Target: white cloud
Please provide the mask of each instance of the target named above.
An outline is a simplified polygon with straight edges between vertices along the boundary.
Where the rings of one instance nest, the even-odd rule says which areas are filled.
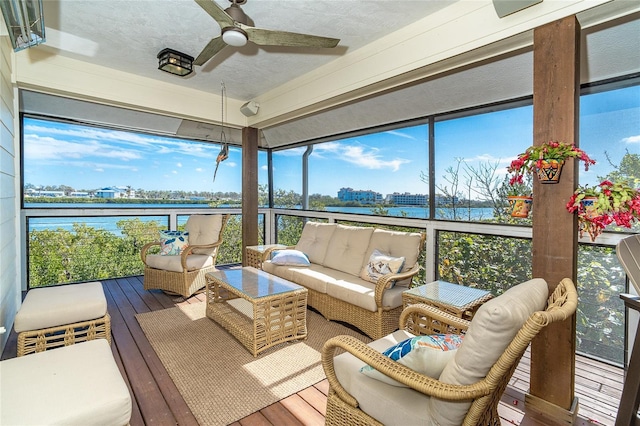
[[[180,168],[182,167],[182,163],[179,162],[175,165]]]
[[[416,140],[416,138],[414,136],[410,135],[398,130],[391,130],[384,133],[390,135],[404,138],[412,140]]]
[[[640,143],[640,135],[637,135],[628,137],[622,139],[623,143],[631,144]]]
[[[176,174],[178,174],[178,172],[174,170],[171,172],[171,173],[175,175]]]
[[[267,165],[263,165],[262,167],[261,165],[261,170],[267,171],[268,170],[268,166]]]
[[[204,170],[203,168],[202,168],[196,168],[195,171],[200,173],[205,171]]]
[[[237,163],[230,161],[232,162],[228,162],[226,161],[221,164],[223,164],[233,168],[237,167]]]

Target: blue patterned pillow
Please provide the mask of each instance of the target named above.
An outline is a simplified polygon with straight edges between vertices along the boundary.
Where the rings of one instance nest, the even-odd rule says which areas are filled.
[[[160,255],[180,255],[188,245],[188,232],[163,230],[165,231],[160,231],[160,236],[161,250]]]
[[[415,371],[433,378],[438,378],[445,366],[454,356],[463,339],[463,335],[451,334],[436,334],[438,335],[418,336],[400,342],[384,351],[383,355],[387,356],[393,360],[410,368]],[[374,369],[373,367],[366,365],[359,370],[366,375],[394,386],[407,387]]]

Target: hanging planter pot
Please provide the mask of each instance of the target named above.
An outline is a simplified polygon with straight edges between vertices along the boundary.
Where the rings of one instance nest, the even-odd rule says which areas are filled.
[[[507,196],[511,212],[511,217],[522,218],[527,218],[531,209],[533,200],[532,196]]]
[[[587,196],[580,201],[583,211],[584,211],[583,216],[586,219],[592,219],[600,215],[599,214],[597,208],[598,197],[592,196]]]
[[[558,183],[563,165],[564,165],[564,160],[550,159],[541,159],[538,166],[536,170],[538,178],[541,183]]]

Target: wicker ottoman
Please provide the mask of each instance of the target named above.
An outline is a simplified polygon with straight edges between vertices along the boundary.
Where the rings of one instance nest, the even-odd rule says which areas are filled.
[[[62,346],[67,346],[79,342],[101,338],[111,342],[110,323],[104,291],[100,282],[85,283],[33,289],[28,292],[21,307],[16,315],[14,327],[18,335],[17,356],[20,356]]]
[[[103,338],[88,342],[34,354],[24,357],[10,359],[0,362],[0,370],[2,378],[0,385],[0,425],[76,425],[80,426],[103,425],[119,426],[129,424],[132,410],[132,400],[127,386],[114,359],[110,346]]]

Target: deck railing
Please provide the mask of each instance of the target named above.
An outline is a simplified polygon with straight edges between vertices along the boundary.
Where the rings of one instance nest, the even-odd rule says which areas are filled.
[[[155,240],[158,229],[179,229],[191,214],[231,213],[232,217],[223,236],[225,241],[218,257],[218,264],[240,263],[242,258],[241,209],[181,208],[61,208],[35,209],[23,209],[22,236],[25,243],[22,255],[23,273],[31,287],[36,286],[138,275],[143,272],[138,250],[148,241]],[[462,222],[290,209],[259,209],[259,243],[296,244],[305,219],[426,232],[426,243],[422,261],[425,269],[413,285],[440,279],[487,289],[497,294],[509,287],[530,278],[532,228],[525,226]],[[623,365],[627,323],[624,307],[617,294],[627,291],[625,277],[615,255],[615,245],[624,234],[606,233],[599,238],[598,246],[582,240],[579,247],[578,284],[580,302],[577,319],[578,349],[582,352],[618,365]]]

